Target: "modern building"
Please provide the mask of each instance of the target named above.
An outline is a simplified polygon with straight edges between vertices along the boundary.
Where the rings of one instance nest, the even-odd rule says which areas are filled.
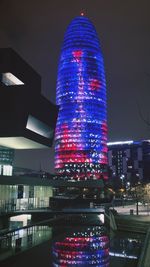
[[[0,49],[0,145],[6,147],[14,149],[24,149],[47,148],[51,146],[52,144],[54,133],[58,110],[58,108],[44,97],[41,94],[41,79],[40,75],[35,72],[32,67],[27,64],[15,51],[10,48]]]
[[[47,208],[51,205],[50,201],[56,202],[64,207],[71,203],[71,200],[75,205],[77,196],[82,196],[82,191],[86,195],[85,187],[92,191],[94,194],[94,187],[98,190],[103,188],[103,184],[99,184],[97,180],[93,181],[89,180],[90,181],[77,181],[73,186],[71,181],[55,180],[53,175],[46,177],[40,177],[38,173],[23,173],[24,169],[21,175],[21,172],[14,174],[11,176],[5,176],[7,175],[0,176],[0,218],[3,211],[4,212],[11,212],[23,210],[23,211],[27,210],[43,208]],[[81,204],[81,199],[77,202]],[[64,199],[68,199],[68,201],[64,201]],[[72,200],[75,199],[75,201]]]
[[[14,151],[15,150],[4,147],[0,147],[0,175],[2,175],[11,176],[13,172],[13,165],[14,155]]]
[[[49,203],[50,197],[54,196],[53,195],[53,189],[48,180],[44,180],[39,178],[40,177],[20,176],[14,176],[14,175],[11,177],[7,177],[7,179],[4,175],[2,180],[1,176],[0,193],[0,212],[4,211],[8,211],[25,210],[39,208],[49,207]]]
[[[122,181],[128,182],[132,184],[133,184],[139,181],[142,182],[146,182],[150,181],[150,140],[142,140],[140,141],[132,141],[116,142],[112,142],[108,143],[108,165],[112,172],[112,177],[118,177],[122,179]]]
[[[15,218],[13,217],[8,218],[7,213],[12,212],[30,209],[44,208],[49,206],[49,201],[53,194],[53,187],[50,185],[49,180],[44,179],[43,174],[45,173],[37,173],[30,171],[13,168],[14,154],[14,149],[41,149],[48,148],[52,146],[53,139],[58,111],[58,107],[50,102],[43,96],[41,94],[41,76],[35,72],[32,67],[27,64],[17,53],[10,48],[0,49],[0,229],[9,228],[9,224],[12,220],[14,224]],[[19,225],[20,225],[22,219],[17,218]],[[25,219],[29,219],[27,215]]]
[[[66,31],[62,48],[61,53],[58,70],[57,87],[56,96],[57,104],[60,108],[57,122],[55,138],[55,167],[56,173],[74,180],[101,179],[107,179],[107,131],[106,108],[106,87],[103,58],[97,33],[94,26],[90,20],[82,14],[71,21]]]
[[[30,221],[34,221],[35,216],[33,215],[34,211],[44,209],[49,207],[50,203],[50,199],[53,197],[54,193],[53,185],[51,185],[48,179],[40,178],[39,176],[21,175],[17,176],[17,175],[8,176],[2,175],[4,176],[0,176],[0,230],[5,229],[10,229],[15,227],[19,227],[26,226]],[[41,216],[45,216],[44,214]]]

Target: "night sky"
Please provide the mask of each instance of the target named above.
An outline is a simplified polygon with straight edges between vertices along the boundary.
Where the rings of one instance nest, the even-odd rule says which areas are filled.
[[[86,14],[93,22],[99,35],[103,52],[106,72],[108,101],[108,113],[109,141],[126,140],[150,139],[150,129],[141,118],[143,116],[145,119],[150,121],[150,34],[150,0],[87,0],[83,1],[79,0],[66,0],[44,1],[32,0],[28,1],[22,0],[0,0],[0,47],[11,47],[17,51],[42,77],[42,93],[55,104],[55,94],[57,71],[57,67],[63,36],[67,26],[71,19],[80,14],[80,10],[85,10]],[[39,169],[41,164],[43,169],[52,171],[53,161],[53,149],[41,151],[20,151],[16,153],[16,157],[15,164],[35,169]],[[33,160],[30,160],[31,156]]]

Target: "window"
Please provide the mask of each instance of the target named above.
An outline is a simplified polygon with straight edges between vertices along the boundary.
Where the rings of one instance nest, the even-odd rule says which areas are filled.
[[[1,82],[7,86],[18,85],[23,85],[25,84],[14,75],[12,73],[8,72],[9,73],[2,73],[1,78]]]
[[[42,122],[34,117],[30,115],[29,115],[26,127],[26,129],[32,130],[31,131],[36,133],[44,137],[48,138],[52,138],[53,134],[53,129],[51,128],[46,124]]]
[[[12,176],[12,171],[13,169],[11,165],[3,165],[3,175],[10,176]]]

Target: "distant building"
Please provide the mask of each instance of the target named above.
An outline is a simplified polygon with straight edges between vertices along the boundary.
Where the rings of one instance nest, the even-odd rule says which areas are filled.
[[[145,182],[150,181],[150,140],[143,140],[141,141],[134,141],[116,142],[112,142],[108,143],[108,162],[110,170],[111,170],[112,176],[121,178],[123,180],[130,182],[131,184],[140,181]]]

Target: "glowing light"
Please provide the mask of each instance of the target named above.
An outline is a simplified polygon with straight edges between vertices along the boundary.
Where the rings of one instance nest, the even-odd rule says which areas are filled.
[[[24,85],[24,83],[14,75],[12,73],[8,72],[9,73],[2,73],[2,81],[6,86],[19,85]]]
[[[105,220],[104,214],[100,214],[99,216],[98,214],[98,217],[103,224],[104,222],[104,218]]]
[[[85,179],[101,179],[102,177],[107,180],[107,131],[106,108],[106,86],[103,59],[97,34],[95,28],[89,19],[82,15],[72,20],[66,31],[59,64],[57,81],[56,102],[60,107],[55,134],[55,167],[56,173],[66,174],[68,176],[78,180]]]
[[[70,266],[87,266],[85,267],[91,266],[108,267],[109,265],[109,241],[108,237],[103,230],[102,227],[90,227],[90,228],[80,231],[74,233],[70,236],[63,239],[65,240],[57,241],[54,243],[52,251],[53,255],[53,266],[61,267]]]
[[[125,258],[128,259],[126,258],[132,259],[136,259],[139,257],[132,255],[127,255],[122,253],[110,252],[109,254],[110,256],[119,257]]]
[[[128,145],[133,144],[133,141],[118,141],[116,142],[108,142],[107,144],[108,146],[115,145],[119,145],[130,144]]]
[[[13,168],[11,165],[3,165],[3,175],[10,176],[12,176]]]

